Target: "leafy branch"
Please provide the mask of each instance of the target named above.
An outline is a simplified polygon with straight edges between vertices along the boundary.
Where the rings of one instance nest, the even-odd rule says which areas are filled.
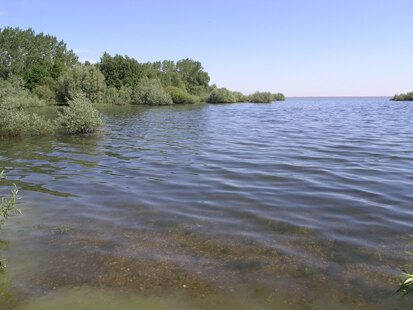
[[[19,199],[18,194],[18,190],[17,186],[13,183],[13,187],[11,190],[11,194],[12,195],[8,196],[1,197],[0,206],[0,228],[9,217],[19,215],[17,214],[22,214],[22,211],[16,207],[17,200]],[[4,170],[0,172],[0,178],[4,178]]]

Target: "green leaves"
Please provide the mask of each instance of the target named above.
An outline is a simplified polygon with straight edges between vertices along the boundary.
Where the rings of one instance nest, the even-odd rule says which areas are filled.
[[[96,131],[103,123],[103,118],[93,105],[89,99],[82,93],[77,93],[79,94],[75,94],[73,100],[68,101],[68,107],[63,108],[63,110],[56,121],[56,125],[64,130],[68,134],[83,134],[92,133]]]
[[[20,209],[16,208],[16,203],[18,199],[19,199],[17,195],[18,193],[18,189],[16,185],[14,184],[12,189],[11,190],[11,195],[6,197],[1,197],[0,204],[0,230],[2,225],[9,217],[18,215],[23,213]],[[4,178],[4,170],[0,172],[0,178]]]
[[[66,45],[63,41],[58,41],[55,37],[41,33],[36,35],[33,29],[22,30],[19,28],[6,27],[0,31],[0,77],[6,79],[11,75],[17,75],[25,78],[27,87],[31,89],[38,85],[43,77],[50,76],[56,79],[62,70],[62,66],[71,66],[77,63],[77,57],[72,50],[67,50]]]
[[[410,92],[406,94],[395,95],[391,100],[394,101],[413,101],[413,92]]]
[[[171,97],[165,90],[162,86],[159,80],[151,80],[145,79],[140,82],[138,87],[132,97],[132,102],[135,104],[143,104],[155,106],[160,105],[168,105],[173,104]]]
[[[212,103],[234,103],[236,102],[236,98],[232,92],[225,88],[217,88],[212,91],[207,99],[207,102]]]
[[[65,102],[73,99],[78,92],[83,92],[88,99],[89,100],[94,103],[100,103],[103,101],[106,88],[105,78],[96,66],[87,66],[79,64],[73,67],[68,68],[62,73],[58,80],[58,96],[61,102]]]

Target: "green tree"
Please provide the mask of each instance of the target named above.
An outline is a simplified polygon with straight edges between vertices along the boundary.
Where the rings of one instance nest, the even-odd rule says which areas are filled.
[[[157,105],[168,105],[173,104],[171,97],[165,90],[162,86],[159,80],[155,80],[143,79],[137,88],[132,96],[132,103],[136,104]]]
[[[58,81],[58,97],[59,101],[64,102],[74,99],[74,95],[83,92],[88,100],[94,103],[98,103],[103,102],[104,95],[106,89],[105,78],[96,66],[87,66],[80,64],[78,64],[73,67],[66,68],[59,78]]]
[[[273,100],[273,95],[269,92],[255,92],[255,93],[247,97],[249,102],[258,103],[271,103]]]
[[[90,100],[86,97],[84,93],[78,93],[73,96],[73,99],[68,101],[68,107],[64,107],[63,110],[56,121],[57,126],[61,128],[68,134],[83,134],[92,133],[96,131],[103,123],[103,118],[101,114],[95,108]]]
[[[236,102],[236,99],[232,92],[225,88],[217,88],[212,91],[207,99],[207,102],[212,103],[232,103]]]
[[[183,89],[172,86],[170,86],[166,88],[167,93],[168,92],[172,99],[173,103],[178,104],[191,104],[196,103],[197,100],[196,97],[189,94]]]
[[[68,50],[65,43],[52,36],[41,33],[36,35],[33,29],[22,30],[19,28],[6,27],[0,31],[0,77],[7,79],[10,74],[17,75],[25,78],[29,82],[27,86],[33,89],[46,73],[56,79],[63,68],[61,67],[72,66],[77,63],[77,57],[72,50]],[[38,67],[33,69],[34,66]]]
[[[186,85],[188,91],[191,93],[192,89],[197,86],[207,87],[209,83],[210,79],[208,73],[203,71],[203,68],[200,62],[189,59],[184,59],[178,61],[176,65],[176,71],[180,74],[182,79]]]
[[[47,71],[45,67],[39,64],[34,64],[29,70],[29,71],[24,74],[24,77],[25,85],[28,89],[33,90],[37,85],[41,84],[44,79],[51,76],[50,72]]]
[[[413,92],[408,92],[410,93],[404,94],[396,95],[392,98],[390,99],[393,101],[413,101]]]
[[[186,89],[185,83],[182,81],[181,77],[178,72],[174,71],[164,73],[161,77],[161,82],[164,87],[167,87],[171,86],[183,89],[183,90],[187,90]]]
[[[105,52],[100,61],[99,68],[103,75],[104,75],[107,86],[111,86],[115,87],[119,89],[123,86],[127,86],[133,89],[137,86],[143,74],[142,72],[143,70],[141,65],[134,58],[130,58],[127,56],[116,55],[113,57]]]
[[[118,105],[125,105],[131,103],[131,98],[133,91],[130,87],[126,86],[122,86],[119,90],[112,86],[111,86],[106,89],[105,96],[105,102],[109,104]]]
[[[232,92],[233,96],[235,97],[235,101],[238,102],[246,102],[248,101],[248,97],[243,94],[240,92]]]

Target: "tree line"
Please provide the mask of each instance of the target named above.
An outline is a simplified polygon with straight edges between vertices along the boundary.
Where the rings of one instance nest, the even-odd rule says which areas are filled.
[[[105,52],[98,63],[92,64],[88,61],[81,63],[74,51],[69,49],[64,41],[42,33],[36,34],[33,29],[23,30],[19,28],[7,27],[0,30],[0,132],[10,132],[7,128],[18,119],[25,119],[25,122],[17,122],[23,127],[28,127],[26,120],[33,119],[30,123],[38,133],[45,133],[57,126],[25,112],[25,108],[51,105],[78,106],[80,102],[92,109],[94,104],[126,105],[131,104],[159,105],[182,104],[191,104],[200,102],[217,103],[256,102],[270,102],[284,99],[283,94],[272,94],[268,92],[257,92],[249,96],[210,84],[210,77],[200,62],[189,59],[183,59],[176,62],[168,60],[142,63],[128,56],[117,55],[113,56]],[[10,135],[17,135],[23,132],[23,128],[15,128],[16,132]]]
[[[413,101],[413,92],[408,92],[410,93],[402,94],[397,94],[392,98],[390,99],[393,101]]]

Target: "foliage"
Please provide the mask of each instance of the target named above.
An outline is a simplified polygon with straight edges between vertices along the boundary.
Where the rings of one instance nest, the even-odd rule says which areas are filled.
[[[18,198],[17,193],[18,195],[18,189],[16,185],[15,184],[11,190],[11,195],[7,197],[1,197],[0,204],[0,230],[4,223],[9,217],[18,215],[23,213],[20,209],[16,208],[16,203]],[[0,178],[4,178],[4,170],[0,172]]]
[[[413,101],[413,92],[408,92],[410,93],[404,94],[396,95],[392,98],[390,99],[393,101]]]
[[[116,88],[112,86],[111,86],[106,89],[105,94],[105,103],[109,104],[118,105],[125,105],[131,103],[131,96],[133,92],[131,88],[127,86],[122,86],[119,90]]]
[[[56,104],[57,98],[56,93],[56,89],[55,84],[53,80],[49,81],[51,82],[45,83],[43,84],[45,85],[37,85],[35,89],[34,89],[32,93],[38,97],[41,100],[49,105],[53,105]]]
[[[402,293],[404,296],[413,292],[413,262],[405,266],[405,270],[402,270],[403,274],[400,276],[407,279],[402,283],[397,291],[397,293]],[[413,259],[413,253],[411,252],[407,252],[409,256]],[[409,242],[409,244],[413,244],[413,242]],[[413,237],[413,234],[409,236]]]
[[[73,99],[68,101],[68,107],[64,107],[62,112],[59,112],[59,116],[56,122],[57,126],[62,129],[68,134],[81,134],[92,133],[96,131],[103,123],[103,119],[100,113],[96,110],[91,101],[83,93],[79,93],[74,95]]]
[[[196,97],[189,94],[184,90],[173,86],[170,86],[166,88],[167,93],[168,92],[172,99],[173,103],[178,104],[192,104],[197,102]]]
[[[11,75],[23,76],[28,88],[33,89],[46,76],[50,76],[55,79],[59,76],[59,74],[64,66],[72,66],[77,63],[77,57],[72,50],[67,50],[66,44],[55,37],[41,33],[36,35],[33,29],[22,30],[18,28],[6,27],[0,31],[0,77],[6,79]]]
[[[243,94],[240,92],[232,92],[232,93],[235,98],[235,102],[246,102],[248,101],[248,97]]]
[[[96,66],[90,66],[78,64],[73,67],[66,68],[59,78],[58,81],[58,97],[61,102],[66,102],[73,99],[76,93],[83,92],[90,101],[95,103],[99,103],[103,101],[106,88],[105,78]]]
[[[45,78],[50,77],[50,73],[47,71],[45,67],[39,64],[34,64],[28,71],[24,76],[25,86],[27,88],[31,90],[33,89],[42,82]]]
[[[142,76],[142,68],[138,61],[133,58],[129,58],[128,56],[115,55],[114,58],[105,52],[100,61],[99,68],[105,79],[107,87],[114,87],[119,89],[123,86],[127,86],[131,88],[136,88]]]
[[[234,94],[225,88],[217,88],[212,91],[207,99],[207,102],[212,103],[232,103],[236,102],[236,98],[235,98]]]
[[[273,101],[274,101],[273,98],[272,94],[269,92],[255,92],[255,93],[247,97],[249,102],[258,103],[269,103]]]
[[[285,101],[285,96],[281,93],[274,93],[276,94],[272,94],[272,100],[275,101]]]
[[[178,72],[174,71],[172,72],[167,72],[161,75],[161,82],[162,84],[165,88],[171,86],[182,89],[186,91],[186,87],[184,82],[182,81],[181,77]]]
[[[12,108],[37,107],[46,105],[47,103],[39,99],[37,96],[33,95],[27,90],[23,88],[23,81],[20,77],[13,76],[7,81],[0,79],[0,107],[5,108]]]
[[[284,101],[285,99],[284,95],[280,93],[272,94],[269,92],[256,92],[253,94],[248,96],[248,100],[249,102],[258,103],[270,103],[274,101]]]
[[[188,91],[191,93],[192,87],[196,86],[200,86],[207,87],[209,83],[210,79],[208,73],[203,71],[203,68],[200,62],[189,59],[184,59],[177,62],[176,67],[177,72],[180,74],[182,79],[186,86]]]
[[[143,79],[139,84],[137,88],[132,96],[132,103],[136,104],[157,105],[168,105],[173,104],[171,97],[165,90],[162,86],[159,80],[155,80]]]
[[[11,109],[0,107],[0,136],[7,136],[11,137],[25,135],[44,135],[53,132],[53,125],[50,120],[46,120],[40,116],[36,114],[30,113],[22,109]]]
[[[43,106],[47,104],[45,101],[41,100],[35,95],[31,94],[28,90],[23,88],[23,81],[20,77],[12,76],[8,81],[0,79],[0,107],[8,109],[21,109],[27,107],[36,107]]]

